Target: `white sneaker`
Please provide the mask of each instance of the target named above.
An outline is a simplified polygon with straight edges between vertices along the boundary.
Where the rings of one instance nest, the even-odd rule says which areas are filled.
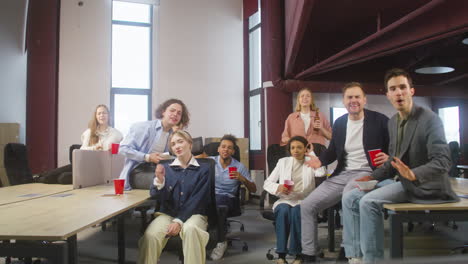
[[[349,258],[348,263],[351,264],[360,264],[364,263],[361,258]]]
[[[216,247],[213,249],[211,254],[210,257],[213,260],[218,260],[222,258],[227,248],[227,241],[223,241],[225,242],[221,242],[217,243]]]

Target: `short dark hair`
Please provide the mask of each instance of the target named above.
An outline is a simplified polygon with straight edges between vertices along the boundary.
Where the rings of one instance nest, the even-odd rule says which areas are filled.
[[[187,127],[189,123],[190,119],[190,115],[186,106],[181,100],[172,98],[172,99],[167,100],[158,106],[158,107],[155,112],[155,116],[159,119],[163,118],[163,114],[169,106],[176,103],[177,104],[181,105],[182,109],[182,114],[181,121],[176,125],[180,126],[180,129],[183,129]]]
[[[237,139],[234,135],[230,134],[226,134],[221,138],[220,143],[224,140],[227,140],[232,142],[233,144],[234,149],[236,148],[237,144]]]
[[[408,88],[413,88],[413,82],[411,77],[408,72],[400,68],[392,68],[386,72],[384,79],[384,86],[386,90],[387,91],[388,91],[388,87],[387,84],[390,79],[396,77],[401,76],[406,77],[407,80],[410,87]]]
[[[359,87],[362,91],[365,97],[366,95],[366,94],[363,88],[363,85],[361,83],[357,82],[348,82],[350,83],[346,83],[342,89],[342,91],[343,97],[347,89],[354,87]]]
[[[306,138],[305,138],[301,136],[295,136],[291,138],[290,138],[287,144],[287,150],[289,154],[290,152],[290,147],[292,142],[294,141],[298,141],[304,144],[304,147],[307,148],[308,144],[309,144]]]

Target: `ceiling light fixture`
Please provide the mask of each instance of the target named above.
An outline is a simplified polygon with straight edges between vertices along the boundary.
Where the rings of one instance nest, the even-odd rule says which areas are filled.
[[[426,66],[415,69],[415,72],[421,74],[442,74],[451,72],[455,70],[454,68],[445,66]]]
[[[463,44],[468,45],[468,38],[464,38],[462,41]]]

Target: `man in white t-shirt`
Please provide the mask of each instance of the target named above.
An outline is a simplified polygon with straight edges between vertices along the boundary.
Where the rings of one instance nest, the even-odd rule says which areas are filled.
[[[329,147],[318,158],[311,156],[308,165],[315,168],[328,165],[337,160],[338,164],[332,175],[320,185],[306,198],[302,201],[301,206],[302,247],[303,263],[314,263],[320,250],[318,246],[317,214],[323,210],[332,206],[340,201],[343,193],[354,188],[354,180],[370,173],[387,160],[389,138],[387,126],[388,117],[380,113],[364,109],[367,99],[361,84],[356,82],[345,84],[343,91],[343,103],[349,113],[338,118],[333,125],[332,136]],[[367,151],[379,148],[381,151],[374,160],[374,166]]]

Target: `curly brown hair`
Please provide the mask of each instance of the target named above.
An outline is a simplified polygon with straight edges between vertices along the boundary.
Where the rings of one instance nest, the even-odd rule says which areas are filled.
[[[178,125],[180,130],[181,129],[187,128],[190,120],[190,115],[186,106],[181,100],[172,98],[172,99],[167,100],[158,106],[158,107],[155,112],[155,116],[159,119],[163,118],[163,114],[168,107],[173,104],[179,104],[182,108],[182,116],[180,121]]]

